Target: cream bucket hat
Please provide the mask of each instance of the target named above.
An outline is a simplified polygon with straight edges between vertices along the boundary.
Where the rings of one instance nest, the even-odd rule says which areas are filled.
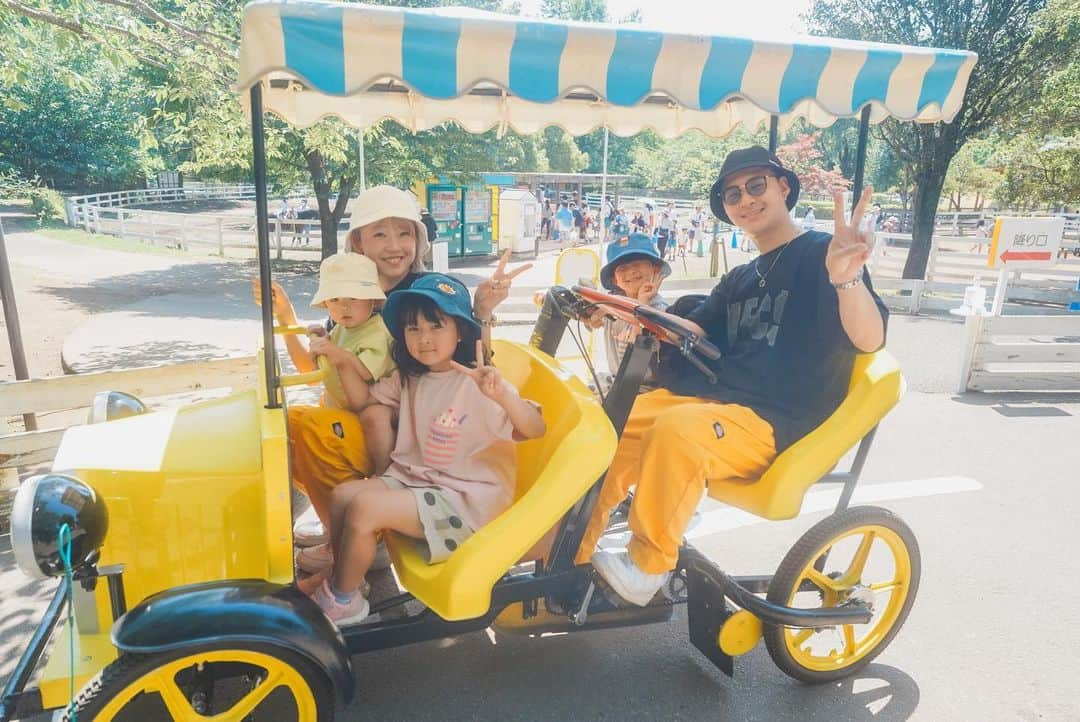
[[[330,256],[322,261],[320,268],[319,285],[311,303],[311,307],[324,307],[327,300],[334,298],[344,298],[380,300],[386,297],[379,285],[377,269],[373,261],[358,253],[342,252]]]
[[[351,220],[350,235],[354,229],[388,218],[399,218],[413,222],[418,241],[414,270],[423,270],[422,260],[429,251],[430,245],[426,228],[421,221],[419,205],[413,193],[385,185],[379,185],[360,192],[351,205]]]

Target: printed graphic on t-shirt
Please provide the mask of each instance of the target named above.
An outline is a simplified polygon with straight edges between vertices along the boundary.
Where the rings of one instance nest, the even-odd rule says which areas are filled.
[[[789,292],[785,290],[771,292],[766,290],[759,295],[739,301],[730,301],[727,307],[727,324],[729,348],[736,354],[748,352],[758,344],[752,343],[764,339],[769,347],[774,347],[780,328]]]
[[[461,434],[461,427],[468,414],[456,416],[453,408],[449,408],[434,420],[429,428],[424,448],[424,457],[426,461],[434,465],[447,466],[454,460]]]

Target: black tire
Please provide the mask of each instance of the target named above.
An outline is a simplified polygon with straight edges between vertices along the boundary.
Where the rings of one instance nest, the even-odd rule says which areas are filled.
[[[921,559],[918,544],[911,529],[891,511],[877,507],[852,507],[830,516],[810,528],[796,543],[783,559],[770,584],[766,599],[776,604],[790,605],[804,579],[804,572],[840,539],[865,526],[891,532],[890,541],[903,546],[907,556],[909,573],[903,588],[903,600],[893,600],[891,592],[883,617],[870,625],[880,624],[889,614],[896,615],[888,627],[880,631],[871,625],[871,633],[878,639],[849,663],[838,662],[834,669],[815,669],[807,666],[792,654],[786,635],[793,632],[781,625],[765,623],[763,634],[768,652],[778,667],[792,678],[808,684],[828,683],[856,673],[867,665],[888,646],[907,618],[917,593],[921,571]],[[819,593],[823,606],[834,606],[825,602],[826,591]]]
[[[153,654],[123,654],[90,679],[78,694],[75,701],[75,711],[79,722],[106,722],[148,719],[147,712],[129,709],[140,705],[138,698],[134,698],[116,715],[100,716],[111,701],[133,684],[138,684],[145,675],[176,661],[209,653],[251,653],[268,656],[292,669],[306,686],[313,698],[316,722],[333,722],[336,709],[336,701],[330,682],[322,670],[306,658],[289,650],[271,645],[221,642],[212,644],[204,644]],[[261,707],[255,707],[260,714],[255,719],[297,719],[297,712],[283,718],[278,714],[264,714]],[[234,668],[247,663],[220,660],[216,662]],[[210,709],[216,714],[234,707],[235,701],[221,709]],[[72,718],[70,710],[61,718],[66,722]],[[154,715],[153,719],[171,719],[171,714],[164,717]],[[158,713],[166,711],[160,704]],[[294,710],[299,706],[294,702]]]

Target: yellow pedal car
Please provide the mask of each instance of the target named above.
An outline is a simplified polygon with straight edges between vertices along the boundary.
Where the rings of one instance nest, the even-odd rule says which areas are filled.
[[[837,510],[798,539],[773,576],[731,577],[687,543],[666,592],[644,608],[622,609],[608,599],[589,566],[574,566],[573,558],[650,356],[661,339],[675,343],[690,362],[714,354],[708,343],[637,309],[646,330],[628,352],[602,407],[581,381],[552,357],[569,319],[618,300],[583,289],[554,288],[549,292],[530,344],[495,342],[495,364],[524,395],[541,403],[548,434],[520,445],[515,503],[464,543],[442,564],[428,565],[408,539],[387,540],[403,594],[374,604],[372,620],[338,630],[295,585],[284,387],[301,380],[280,375],[269,304],[264,304],[259,386],[214,400],[147,414],[137,400],[106,392],[94,406],[93,423],[66,431],[51,472],[20,487],[12,514],[13,551],[21,568],[36,576],[72,576],[70,615],[62,585],[0,696],[0,722],[67,706],[73,695],[79,720],[244,719],[270,705],[272,719],[327,720],[354,695],[353,658],[361,653],[493,627],[500,633],[532,634],[640,624],[669,619],[676,604],[688,604],[689,641],[725,672],[761,638],[781,670],[805,682],[826,682],[854,673],[885,648],[901,626],[916,596],[920,570],[918,546],[909,528],[885,509],[848,506],[878,423],[899,400],[904,386],[896,361],[885,351],[858,357],[846,400],[820,427],[781,454],[756,483],[709,480],[709,496],[767,520],[796,517],[808,488],[817,483],[842,484]],[[890,115],[922,122],[951,120],[960,107],[974,59],[972,53],[821,40],[785,44],[715,36],[666,35],[640,29],[525,20],[469,11],[419,10],[321,2],[253,2],[245,8],[237,88],[244,91],[253,126],[260,273],[263,298],[271,294],[263,119],[266,109],[300,126],[331,113],[360,128],[388,117],[420,131],[451,120],[476,133],[493,128],[531,132],[553,123],[579,134],[604,125],[624,135],[649,127],[669,137],[694,127],[714,135],[769,120],[773,147],[779,127],[800,117],[823,126],[839,115],[861,117],[855,196],[861,186],[868,125]],[[549,554],[537,562],[528,553],[553,529],[558,530]],[[857,449],[849,471],[832,470],[853,447]],[[378,612],[421,607],[393,618]]]

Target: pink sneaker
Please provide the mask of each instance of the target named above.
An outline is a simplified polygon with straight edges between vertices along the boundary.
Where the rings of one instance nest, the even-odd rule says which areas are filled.
[[[342,604],[337,601],[329,585],[329,578],[325,577],[310,596],[319,606],[330,620],[339,626],[358,623],[364,620],[369,615],[369,602],[359,590],[348,604]]]
[[[315,574],[329,569],[333,563],[333,555],[331,550],[329,544],[320,544],[315,546],[300,549],[296,552],[295,559],[297,567],[304,572],[311,574]]]

